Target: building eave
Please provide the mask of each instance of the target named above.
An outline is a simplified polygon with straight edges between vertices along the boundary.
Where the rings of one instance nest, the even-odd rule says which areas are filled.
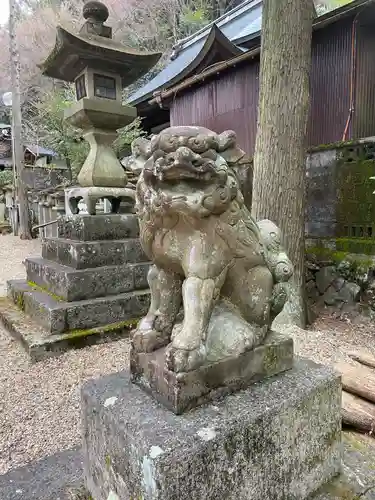
[[[149,102],[150,106],[156,103],[161,107],[168,107],[171,99],[175,97],[178,93],[183,91],[207,79],[215,76],[226,70],[243,63],[245,61],[253,59],[260,55],[260,41],[261,33],[259,32],[253,36],[242,39],[236,40],[236,43],[243,43],[252,40],[257,44],[254,48],[240,55],[219,63],[189,78],[186,78],[176,85],[172,86],[168,85],[167,89],[154,92],[153,97]],[[315,19],[313,25],[313,30],[315,31],[325,27],[330,24],[355,13],[360,12],[372,4],[375,4],[375,0],[356,0],[356,1],[321,16]]]
[[[207,77],[204,68],[200,68],[200,74],[196,79],[194,76],[194,64],[185,71],[182,71],[170,80],[133,100],[129,102],[136,106],[140,105],[145,106],[150,99],[154,101],[155,96],[176,88],[180,88],[180,84],[183,85],[185,80],[193,78],[196,82]],[[317,30],[337,21],[343,17],[352,15],[356,12],[361,10],[372,4],[375,0],[356,0],[351,3],[341,7],[315,18],[313,28]],[[256,49],[260,43],[261,31],[256,31],[249,35],[245,35],[236,39],[231,37],[231,43],[236,46],[251,45],[250,50]],[[185,49],[203,38],[207,26],[189,37],[179,42],[174,49]],[[250,8],[260,3],[253,0],[248,0],[214,22],[219,23],[224,21],[227,17],[237,13],[246,6]],[[232,58],[236,65],[236,56]],[[230,67],[225,63],[225,68]],[[212,74],[209,69],[207,74]],[[220,63],[217,67],[221,68]],[[217,29],[220,31],[221,26]]]
[[[215,24],[213,24],[203,46],[191,62],[177,74],[169,80],[168,84],[173,86],[182,80],[188,78],[198,70],[203,71],[209,64],[204,64],[205,60],[212,50],[219,50],[223,55],[223,59],[230,60],[233,56],[237,56],[243,54],[243,50],[228,39]],[[141,103],[147,101],[153,97],[154,91],[150,91],[150,92],[136,99],[128,102],[131,105],[136,106]]]
[[[193,76],[185,80],[179,84],[171,88],[164,91],[155,92],[153,98],[149,102],[150,106],[156,103],[160,106],[167,105],[169,100],[175,96],[178,93],[206,79],[219,74],[227,69],[243,63],[245,61],[256,58],[260,53],[260,46],[254,49],[239,55],[226,61],[219,62],[201,73]]]

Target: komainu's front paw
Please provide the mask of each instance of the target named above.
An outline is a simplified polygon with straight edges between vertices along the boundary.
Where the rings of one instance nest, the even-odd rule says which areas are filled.
[[[172,343],[172,345],[168,347],[166,354],[166,368],[170,371],[177,373],[192,371],[198,368],[203,365],[206,360],[206,348],[202,343],[198,348],[190,350],[180,349],[175,348]]]
[[[134,350],[139,353],[149,353],[167,345],[170,341],[170,338],[164,334],[153,329],[148,331],[140,330],[135,330],[133,334],[131,342]]]

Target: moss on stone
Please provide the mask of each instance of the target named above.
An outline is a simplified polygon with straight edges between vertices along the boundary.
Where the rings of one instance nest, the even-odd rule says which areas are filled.
[[[136,326],[139,320],[137,319],[130,319],[125,321],[106,325],[102,327],[97,327],[89,329],[77,329],[68,331],[64,333],[65,340],[76,339],[85,337],[96,334],[102,334],[114,332],[118,331],[122,329],[130,329]]]
[[[70,490],[70,488],[68,491],[70,500],[94,500],[90,493],[84,488],[86,487],[82,487],[82,488]]]
[[[360,437],[356,433],[352,432],[345,432],[343,435],[346,442],[349,443],[350,447],[351,447],[357,450],[362,453],[365,453],[368,448],[368,444],[365,441],[365,439],[361,434]],[[367,467],[371,469],[371,470],[375,470],[375,459],[373,462],[370,458],[370,461],[367,457]]]
[[[24,311],[25,305],[24,301],[24,297],[23,293],[17,293],[15,297],[15,298],[14,302],[17,307],[23,311]]]
[[[364,250],[363,246],[358,245],[358,241],[354,239],[341,238],[334,239],[336,249],[333,249],[322,246],[313,246],[306,249],[306,255],[313,255],[324,260],[331,260],[337,264],[346,260],[356,265],[369,268],[375,266],[375,258],[368,257],[372,255],[375,256],[375,240],[364,240],[364,243],[368,241],[369,245],[367,251],[371,245],[374,249],[373,253],[369,253],[362,251],[352,251],[355,250]]]
[[[339,498],[341,500],[357,500],[360,498],[353,488],[339,480],[337,480],[332,483],[330,483],[322,488],[318,493],[327,493],[331,495],[335,498]]]
[[[346,441],[348,441],[352,447],[360,451],[366,450],[367,447],[366,446],[363,441],[359,440],[356,436],[351,433],[345,433],[345,437]]]
[[[308,153],[320,152],[323,151],[341,149],[347,147],[359,146],[360,145],[362,146],[364,143],[357,140],[351,140],[347,141],[338,141],[333,143],[323,144],[315,146],[307,149]]]
[[[59,302],[61,302],[65,301],[64,298],[61,297],[53,293],[46,288],[36,284],[36,283],[31,281],[27,281],[27,283],[33,290],[48,294],[50,297]]]
[[[111,459],[110,455],[106,455],[105,458],[105,463],[107,468],[109,469],[111,466]]]
[[[279,358],[276,353],[272,346],[268,346],[263,361],[263,366],[266,372],[269,373],[273,371],[276,368]]]
[[[375,182],[369,178],[375,176],[375,160],[366,158],[366,150],[359,154],[358,158],[351,161],[344,156],[337,161],[337,202],[336,215],[340,230],[343,231],[346,226],[349,233],[352,227],[362,226],[362,234],[358,235],[354,234],[351,236],[366,236],[367,232],[366,226],[372,227],[375,219],[375,201],[374,194]],[[372,238],[372,246],[375,250],[375,242]]]
[[[363,238],[362,243],[355,243],[363,248],[354,248],[351,240],[346,243],[346,247],[336,249],[356,253],[375,254],[375,239],[364,241],[367,236],[372,237],[375,218],[375,199],[374,195],[375,183],[371,178],[375,176],[374,143],[355,140],[326,144],[311,148],[308,153],[312,154],[318,152],[332,150],[335,154],[335,162],[331,169],[337,194],[336,215],[338,235],[345,234],[350,238]]]

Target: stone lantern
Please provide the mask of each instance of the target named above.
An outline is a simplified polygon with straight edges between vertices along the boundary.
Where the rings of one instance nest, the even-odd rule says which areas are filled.
[[[79,187],[70,188],[67,193],[68,204],[73,213],[78,213],[78,204],[81,199],[86,203],[88,213],[94,216],[97,199],[104,198],[110,201],[113,213],[117,213],[122,199],[134,203],[134,190],[127,187],[127,176],[112,147],[113,142],[117,135],[117,130],[131,123],[137,117],[136,108],[122,104],[122,89],[142,76],[154,66],[160,57],[159,53],[142,53],[125,47],[112,39],[112,28],[104,24],[109,16],[108,8],[100,2],[91,1],[84,4],[83,15],[86,20],[78,34],[60,26],[57,27],[57,37],[55,47],[47,59],[41,66],[44,75],[54,78],[74,83],[75,87],[76,101],[66,112],[65,119],[73,125],[83,130],[83,136],[90,145],[90,150],[78,176]]]

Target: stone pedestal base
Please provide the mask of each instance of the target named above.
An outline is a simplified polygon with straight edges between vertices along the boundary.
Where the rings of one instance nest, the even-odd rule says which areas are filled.
[[[277,374],[292,368],[293,364],[293,341],[289,338],[283,338],[271,331],[264,344],[242,354],[238,357],[230,357],[190,372],[177,374],[165,369],[165,347],[151,353],[136,353],[132,348],[130,364],[132,380],[154,396],[160,402],[177,414],[181,414],[190,409],[234,391],[246,388],[250,385],[258,381]]]
[[[85,385],[82,392],[83,406],[83,432],[85,479],[87,487],[95,500],[161,499],[166,500],[303,500],[340,472],[341,454],[340,430],[341,385],[339,378],[328,369],[310,362],[298,361],[292,370],[252,386],[247,390],[230,395],[215,404],[210,404],[179,416],[162,407],[150,396],[131,382],[128,373],[116,374]]]
[[[148,309],[150,301],[147,279],[149,265],[140,245],[138,221],[135,214],[114,215],[78,215],[59,219],[57,238],[43,239],[42,257],[25,259],[26,280],[8,280],[8,300],[0,300],[0,319],[12,336],[21,342],[33,360],[37,361],[48,355],[55,354],[72,347],[81,347],[89,343],[100,342],[128,334]]]
[[[86,206],[88,214],[92,215],[96,215],[96,206],[98,201],[103,198],[107,200],[111,203],[111,213],[118,213],[122,201],[129,203],[129,212],[132,212],[135,204],[135,189],[111,187],[101,187],[93,186],[91,187],[75,187],[66,190],[66,195],[70,209],[73,214],[79,214],[79,203],[82,199]]]

